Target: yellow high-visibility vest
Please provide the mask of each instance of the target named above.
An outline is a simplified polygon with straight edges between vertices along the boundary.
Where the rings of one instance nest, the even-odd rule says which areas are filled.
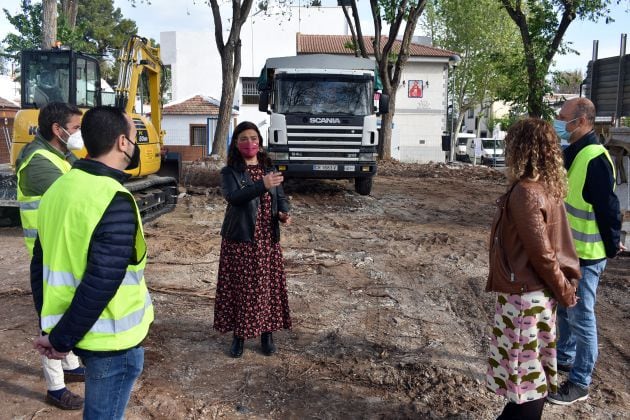
[[[25,195],[20,186],[20,181],[22,177],[22,172],[28,165],[34,156],[39,155],[46,158],[64,174],[68,172],[71,168],[70,163],[54,153],[44,149],[37,149],[27,157],[21,165],[17,172],[17,197],[20,209],[20,217],[24,235],[25,243],[31,257],[32,257],[35,240],[37,236],[37,224],[38,210],[41,196],[33,196]]]
[[[606,252],[595,217],[593,206],[583,199],[583,190],[586,180],[588,166],[591,160],[604,154],[613,168],[613,180],[616,176],[613,163],[607,151],[603,146],[594,144],[583,148],[574,159],[568,172],[568,192],[565,202],[568,219],[572,230],[573,238],[577,253],[580,258],[590,260],[606,258]],[[615,186],[613,181],[613,190]]]
[[[121,285],[90,331],[76,344],[78,348],[93,351],[111,351],[128,349],[138,345],[145,337],[154,318],[154,310],[144,277],[144,270],[146,263],[146,243],[144,238],[140,213],[130,192],[111,177],[93,175],[75,167],[55,182],[41,199],[39,217],[39,235],[43,253],[43,304],[41,316],[42,331],[50,332],[59,321],[70,305],[86,270],[88,253],[92,235],[109,205],[117,193],[125,193],[134,204],[138,228],[136,233],[134,255]]]

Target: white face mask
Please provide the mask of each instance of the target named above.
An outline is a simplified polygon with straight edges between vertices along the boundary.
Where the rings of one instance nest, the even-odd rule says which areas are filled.
[[[69,136],[67,140],[59,139],[65,143],[67,148],[70,150],[81,150],[84,146],[84,140],[83,142],[81,131],[79,130],[72,134],[69,134],[68,131],[61,127],[65,133]]]

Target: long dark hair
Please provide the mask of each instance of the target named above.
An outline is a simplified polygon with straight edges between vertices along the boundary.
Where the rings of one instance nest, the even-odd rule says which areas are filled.
[[[272,166],[272,162],[267,153],[263,147],[261,134],[256,124],[249,121],[243,121],[237,125],[233,133],[228,150],[227,157],[227,165],[237,169],[244,170],[246,166],[245,162],[237,147],[238,137],[243,132],[250,129],[255,130],[259,139],[259,150],[257,154],[258,163],[263,165],[264,168],[268,168]]]

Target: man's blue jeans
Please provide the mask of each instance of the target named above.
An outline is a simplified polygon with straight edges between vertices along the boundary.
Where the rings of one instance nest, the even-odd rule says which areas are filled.
[[[107,352],[102,354],[92,353],[86,357],[82,354],[81,359],[85,366],[85,397],[83,417],[86,420],[110,420],[123,419],[125,410],[135,381],[143,370],[144,356],[144,350],[141,346],[113,355]]]
[[[584,388],[588,387],[591,383],[593,370],[598,356],[598,344],[595,312],[596,292],[600,277],[606,266],[606,259],[596,264],[581,267],[582,278],[579,282],[577,292],[578,300],[577,305],[571,308],[564,308],[559,304],[557,314],[558,335],[557,348],[557,360],[559,364],[573,365],[569,377],[569,381]]]

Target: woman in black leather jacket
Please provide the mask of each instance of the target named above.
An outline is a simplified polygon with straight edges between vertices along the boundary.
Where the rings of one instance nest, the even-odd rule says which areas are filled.
[[[291,323],[282,253],[279,241],[280,237],[279,223],[290,224],[289,206],[281,185],[283,178],[282,174],[274,172],[271,161],[262,147],[262,138],[256,125],[250,122],[242,122],[235,129],[228,151],[228,165],[221,170],[222,193],[227,202],[224,220],[221,231],[222,239],[215,304],[214,328],[222,333],[233,331],[234,336],[230,351],[232,357],[242,356],[245,339],[260,336],[263,355],[272,355],[276,350],[272,336],[273,331],[291,328]]]

